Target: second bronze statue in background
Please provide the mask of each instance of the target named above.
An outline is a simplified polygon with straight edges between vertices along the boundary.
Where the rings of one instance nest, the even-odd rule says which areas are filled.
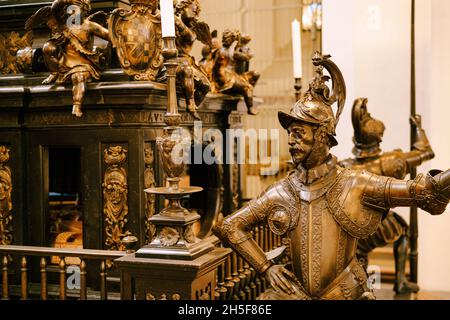
[[[361,98],[355,100],[352,112],[352,121],[354,129],[354,140],[355,146],[353,150],[354,159],[349,159],[339,162],[342,166],[356,170],[366,170],[374,174],[402,179],[414,168],[426,161],[434,158],[434,153],[430,145],[425,132],[422,128],[420,116],[413,116],[410,120],[414,127],[416,136],[413,150],[409,152],[398,150],[383,153],[380,148],[385,128],[384,123],[371,117],[367,107],[367,99]],[[377,247],[383,247],[389,244],[394,244],[395,267],[396,271],[394,290],[398,293],[418,292],[419,288],[416,284],[408,282],[405,274],[409,237],[409,226],[402,217],[393,211],[389,211],[376,233],[365,239],[359,241],[357,255],[361,262],[368,266],[368,254]]]

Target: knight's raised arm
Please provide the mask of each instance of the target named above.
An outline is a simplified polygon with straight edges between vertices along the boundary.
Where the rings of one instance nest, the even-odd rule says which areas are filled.
[[[426,161],[433,159],[435,155],[430,144],[425,131],[422,127],[421,122],[421,118],[418,114],[410,119],[412,124],[415,129],[415,142],[411,152],[405,153],[404,159],[405,159],[408,166],[409,171],[412,169],[417,167]]]
[[[364,192],[363,200],[363,204],[374,207],[387,209],[397,207],[405,207],[416,206],[428,212],[433,215],[437,215],[442,214],[445,210],[450,198],[450,170],[443,172],[435,170],[425,175],[421,174],[417,176],[415,180],[404,181],[391,178],[381,178],[376,182],[367,186]]]

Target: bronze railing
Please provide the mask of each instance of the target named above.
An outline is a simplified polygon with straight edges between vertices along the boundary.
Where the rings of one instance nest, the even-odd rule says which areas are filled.
[[[19,299],[30,299],[28,298],[45,300],[49,299],[48,284],[49,261],[54,257],[59,257],[59,263],[56,267],[59,274],[58,279],[58,293],[55,298],[62,300],[67,299],[67,267],[66,258],[79,258],[80,286],[78,299],[86,301],[88,289],[87,282],[88,276],[87,261],[96,261],[101,263],[97,272],[99,283],[99,299],[108,300],[107,279],[108,273],[115,259],[122,257],[128,253],[121,251],[115,251],[80,249],[72,249],[41,247],[19,246],[0,246],[0,262],[2,278],[2,286],[1,299],[8,299],[13,298],[10,293],[12,275],[16,275],[15,280],[20,283]],[[267,289],[268,285],[264,277],[260,276],[246,261],[233,252],[228,256],[226,262],[218,267],[215,300],[254,300]],[[275,235],[265,225],[254,229],[253,234],[254,238],[264,251],[268,252],[283,245],[281,238]],[[38,297],[29,297],[30,284],[29,280],[31,271],[28,257],[39,257],[39,271],[40,283],[34,284],[40,287]],[[18,257],[20,264],[17,268],[18,272],[12,272],[15,265],[12,261]]]
[[[87,300],[87,260],[100,262],[100,267],[98,271],[99,283],[100,299],[104,300],[108,300],[107,281],[107,275],[112,265],[112,261],[125,255],[127,253],[120,251],[90,250],[88,249],[71,249],[23,246],[0,246],[1,267],[2,279],[2,288],[1,299],[11,299],[10,290],[10,272],[14,265],[13,261],[15,257],[20,257],[20,298],[24,300],[29,298],[29,291],[30,287],[29,280],[29,272],[28,257],[36,257],[40,258],[39,266],[40,278],[40,299],[44,300],[48,300],[48,276],[49,262],[54,256],[59,258],[58,270],[59,274],[59,299],[64,301],[67,297],[67,278],[66,271],[67,269],[66,258],[76,258],[80,259],[79,265],[80,271],[80,282],[79,299],[83,300]]]
[[[256,271],[243,259],[233,252],[228,257],[224,264],[218,268],[217,275],[216,300],[254,300],[265,291],[269,286],[263,276],[258,275]],[[268,252],[282,246],[283,245],[281,237],[277,236],[271,232],[267,226],[261,226],[256,228],[252,232],[255,240],[264,251]]]

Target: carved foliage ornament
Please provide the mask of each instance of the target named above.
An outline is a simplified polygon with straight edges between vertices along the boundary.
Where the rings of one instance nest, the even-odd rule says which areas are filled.
[[[160,13],[157,9],[157,0],[129,0],[132,5],[130,12],[121,8],[117,9],[112,12],[108,22],[111,40],[113,44],[117,49],[117,54],[124,72],[138,81],[154,81],[163,65],[162,48],[162,37]]]
[[[122,238],[130,234],[129,232],[124,232],[124,228],[127,222],[128,208],[128,198],[127,171],[124,165],[127,159],[127,150],[120,146],[115,146],[104,150],[104,161],[108,166],[104,175],[104,181],[102,185],[103,189],[103,201],[104,205],[103,212],[105,219],[105,229],[106,239],[105,244],[109,250],[126,250],[121,241]]]
[[[32,45],[33,40],[32,33],[28,32],[21,37],[18,32],[12,32],[8,34],[0,34],[0,73],[5,74],[17,74],[21,72],[20,68],[20,64],[16,57],[19,50],[23,49]]]
[[[7,245],[11,244],[12,240],[12,232],[11,228],[12,214],[12,200],[11,196],[12,188],[12,183],[11,170],[6,164],[9,160],[9,150],[4,146],[0,146],[0,245]]]

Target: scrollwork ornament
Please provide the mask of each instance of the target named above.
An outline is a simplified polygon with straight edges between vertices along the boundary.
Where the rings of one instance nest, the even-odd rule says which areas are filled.
[[[121,242],[122,238],[129,234],[129,231],[125,232],[124,228],[127,223],[128,209],[128,197],[127,170],[123,165],[127,159],[127,150],[120,146],[115,146],[104,150],[104,161],[108,166],[104,175],[104,181],[102,185],[103,189],[103,198],[104,206],[103,211],[105,219],[105,231],[106,237],[105,244],[109,250],[126,250],[125,246]]]
[[[10,150],[5,146],[0,146],[0,245],[10,245],[12,242],[12,228],[11,223],[13,218],[12,213],[13,206],[12,205],[12,179],[11,172],[10,168],[6,165],[10,158],[9,154]]]
[[[190,225],[186,227],[184,234],[184,239],[185,239],[187,243],[195,243],[196,241],[196,237],[192,227],[192,225]]]

